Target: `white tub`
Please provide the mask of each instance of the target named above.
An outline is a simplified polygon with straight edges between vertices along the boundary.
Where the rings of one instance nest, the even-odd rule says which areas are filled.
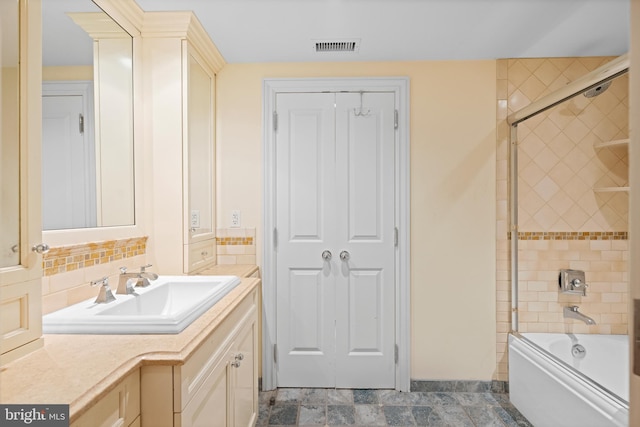
[[[509,384],[510,398],[515,407],[536,427],[587,427],[628,426],[629,363],[628,350],[628,336],[622,335],[557,334],[535,333],[509,334]],[[575,343],[587,350],[583,358],[574,357],[571,351]]]

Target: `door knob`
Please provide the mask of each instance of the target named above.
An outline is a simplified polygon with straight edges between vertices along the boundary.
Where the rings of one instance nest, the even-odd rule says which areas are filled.
[[[350,253],[348,251],[344,250],[340,253],[340,259],[343,261],[348,261],[350,258]]]
[[[328,261],[330,261],[332,257],[332,253],[328,250],[326,250],[322,252],[322,256],[323,260]]]

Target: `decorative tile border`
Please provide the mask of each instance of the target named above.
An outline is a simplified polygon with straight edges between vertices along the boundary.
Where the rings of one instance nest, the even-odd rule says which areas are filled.
[[[616,232],[518,232],[518,239],[521,240],[628,240],[628,232],[624,231],[618,231]],[[511,239],[511,233],[508,234],[508,239]]]
[[[51,248],[50,251],[43,256],[43,264],[44,276],[49,276],[109,262],[144,254],[146,253],[146,244],[148,236],[118,240],[113,240],[98,242],[92,242],[84,244],[55,247]]]
[[[254,245],[254,237],[216,237],[216,244],[225,246],[228,245]]]

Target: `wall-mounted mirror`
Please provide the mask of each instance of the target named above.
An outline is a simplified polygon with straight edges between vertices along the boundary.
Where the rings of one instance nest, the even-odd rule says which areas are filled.
[[[132,37],[90,0],[51,0],[42,2],[43,24],[43,85],[42,186],[43,230],[55,230],[130,225],[134,224],[133,94],[133,77],[132,68],[133,46]]]
[[[19,253],[19,149],[19,74],[18,63],[19,41],[19,30],[18,26],[19,18],[18,1],[0,1],[0,268],[20,264]]]

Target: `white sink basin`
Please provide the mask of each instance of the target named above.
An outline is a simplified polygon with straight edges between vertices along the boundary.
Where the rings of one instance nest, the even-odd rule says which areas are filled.
[[[117,300],[104,304],[95,304],[95,297],[82,302],[43,316],[43,333],[56,334],[178,334],[240,283],[240,279],[235,276],[160,276],[157,280],[151,281],[151,285],[144,288],[136,287],[136,294],[126,295],[114,294]]]

